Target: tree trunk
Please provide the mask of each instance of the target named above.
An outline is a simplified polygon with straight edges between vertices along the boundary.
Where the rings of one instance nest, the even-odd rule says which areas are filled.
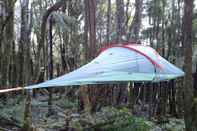
[[[135,12],[133,20],[129,28],[128,38],[126,39],[131,40],[133,40],[138,41],[139,39],[140,30],[141,26],[142,8],[143,10],[142,6],[143,4],[143,0],[135,0]]]
[[[9,75],[10,69],[8,68],[12,65],[9,64],[13,63],[11,61],[12,51],[14,44],[14,7],[15,1],[13,0],[8,0],[10,1],[4,0],[2,1],[0,1],[1,2],[0,5],[1,6],[0,15],[1,19],[0,17],[0,86],[7,87],[10,83],[9,79]]]
[[[195,124],[194,126],[195,121],[192,118],[193,114],[195,114],[193,111],[192,113],[193,95],[192,70],[192,24],[193,6],[193,0],[184,0],[184,9],[183,26],[183,32],[182,30],[183,35],[184,53],[185,58],[184,60],[185,66],[184,64],[185,70],[184,88],[184,117],[186,129],[186,131],[196,131],[197,129]]]
[[[89,45],[88,33],[89,27],[89,20],[88,22],[89,17],[88,19],[89,15],[88,16],[89,12],[88,14],[89,10],[88,12],[89,8],[88,10],[89,7],[88,4],[88,0],[84,0],[85,8],[85,18],[84,33],[84,57],[82,58],[85,58],[84,61],[88,59],[89,53],[88,51]]]
[[[110,36],[111,22],[111,0],[108,0],[108,5],[107,18],[107,42],[109,45],[110,40]]]
[[[20,46],[22,49],[20,53],[20,58],[22,63],[18,63],[24,65],[20,68],[21,74],[22,72],[21,79],[22,79],[20,84],[22,84],[22,86],[26,86],[26,85],[30,84],[31,80],[31,73],[32,75],[31,68],[31,59],[30,46],[31,48],[30,42],[31,26],[31,18],[29,12],[29,7],[28,9],[29,4],[29,0],[22,0],[21,3],[21,27],[20,42]],[[26,131],[30,131],[31,129],[31,95],[29,91],[27,91],[26,96],[25,108],[24,117],[23,130]]]
[[[133,28],[134,32],[134,39],[136,42],[139,38],[140,29],[141,25],[142,10],[142,8],[143,0],[135,0],[135,8],[136,12],[135,13],[136,17],[133,18],[135,18],[134,21],[134,30]]]
[[[116,0],[116,13],[117,27],[116,26],[117,37],[116,42],[119,43],[122,41],[122,37],[125,33],[125,29],[124,25],[125,23],[124,8],[124,1],[122,0]]]
[[[85,46],[85,57],[86,61],[91,59],[94,58],[96,50],[96,1],[94,0],[85,0],[85,25],[84,30]],[[90,92],[94,92],[94,87],[93,87],[84,86],[80,88],[81,95],[82,101],[81,105],[84,105],[82,106],[86,111],[90,112],[92,110],[92,106],[93,104],[89,96],[92,93]]]
[[[89,18],[88,16],[89,20],[89,41],[90,39],[89,48],[90,51],[89,58],[93,58],[95,56],[96,48],[96,1],[94,0],[88,0],[88,10],[89,8],[88,14]]]
[[[48,65],[49,69],[48,68],[49,72],[49,79],[53,79],[53,41],[52,30],[53,18],[54,17],[50,16],[49,21],[49,30],[48,35],[49,43],[48,41],[49,49],[49,60],[50,58],[49,63],[49,67]],[[54,89],[50,88],[47,90],[49,91],[48,106],[48,115],[49,115],[53,114],[52,105],[53,90]]]

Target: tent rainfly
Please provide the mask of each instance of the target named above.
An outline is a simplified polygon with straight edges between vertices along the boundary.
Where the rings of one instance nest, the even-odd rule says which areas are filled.
[[[98,56],[93,60],[89,63],[85,65],[74,71],[51,80],[46,81],[42,83],[28,86],[23,88],[19,87],[11,89],[0,90],[0,93],[24,89],[29,89],[49,87],[57,87],[77,85],[98,84],[115,83],[119,82],[136,81],[140,82],[141,81],[152,81],[154,82],[165,81],[179,77],[184,76],[184,72],[182,70],[170,63],[158,54],[152,47],[135,44],[123,44],[121,45],[113,45],[103,48]]]
[[[99,84],[114,83],[118,82],[127,81],[154,81],[152,82],[164,81],[177,78],[178,77],[184,76],[184,72],[182,70],[170,63],[158,54],[152,47],[135,44],[124,44],[122,45],[112,45],[102,49],[100,54],[93,60],[89,63],[72,72],[48,81],[38,84],[25,87],[25,89],[30,89],[48,87],[67,86],[76,85]]]

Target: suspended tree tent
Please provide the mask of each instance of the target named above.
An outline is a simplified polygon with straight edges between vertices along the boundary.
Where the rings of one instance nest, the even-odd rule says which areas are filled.
[[[158,54],[152,47],[135,44],[124,44],[122,45],[113,45],[103,48],[98,56],[89,63],[69,73],[56,78],[51,80],[46,81],[42,83],[25,87],[23,89],[29,89],[49,87],[55,87],[68,86],[77,85],[98,84],[115,83],[119,82],[128,81],[154,81],[152,82],[164,81],[172,79],[183,76],[185,74],[182,70],[170,63]]]

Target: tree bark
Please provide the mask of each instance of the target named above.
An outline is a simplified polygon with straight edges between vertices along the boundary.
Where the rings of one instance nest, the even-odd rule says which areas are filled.
[[[53,18],[54,17],[50,16],[49,21],[49,30],[48,34],[50,35],[48,35],[49,43],[48,41],[49,47],[49,60],[50,58],[49,63],[49,79],[53,79],[53,41],[52,30]],[[53,89],[51,88],[48,89],[49,93],[48,106],[48,115],[49,115],[53,114],[52,105],[53,91]]]
[[[89,58],[93,58],[95,56],[96,48],[96,1],[94,0],[88,0],[88,7],[89,11],[88,9],[89,27],[89,42],[90,40],[89,47],[90,51]]]
[[[83,60],[87,60],[89,55],[88,49],[89,47],[88,30],[89,30],[89,20],[88,22],[89,17],[88,19],[89,16],[88,13],[89,15],[88,11],[89,13],[88,9],[89,11],[88,6],[89,8],[88,4],[88,0],[84,0],[85,8],[85,18],[84,33],[84,57],[85,59]]]
[[[135,12],[136,16],[137,17],[133,17],[135,18],[134,21],[134,30],[133,28],[134,34],[134,39],[136,42],[139,38],[140,29],[141,25],[142,10],[142,8],[143,0],[135,0],[135,4],[136,8],[135,6],[136,14]]]
[[[85,18],[84,35],[84,41],[85,55],[85,59],[86,61],[93,58],[95,56],[96,48],[96,1],[94,0],[86,0],[84,1],[85,7]],[[81,88],[80,86],[81,100],[82,98],[81,104],[83,109],[84,109],[88,112],[90,112],[92,107],[91,101],[89,97],[91,90],[93,90],[95,89],[87,86],[82,86]]]
[[[9,67],[11,66],[12,60],[11,58],[13,54],[12,55],[12,51],[14,44],[14,9],[15,1],[13,0],[8,0],[10,1],[4,0],[2,1],[0,1],[1,2],[0,5],[2,9],[0,11],[1,16],[0,21],[0,86],[6,87],[7,86],[10,84],[9,77],[10,68]]]
[[[108,0],[108,5],[107,18],[107,43],[111,42],[110,41],[110,36],[111,22],[111,0]]]
[[[31,15],[29,12],[29,0],[22,0],[20,4],[21,4],[21,28],[19,52],[20,55],[19,56],[20,61],[19,63],[20,70],[18,70],[21,74],[19,78],[21,79],[20,84],[23,86],[25,86],[31,83],[31,74],[32,76],[31,67],[31,52],[30,48],[31,46],[30,42],[31,26]],[[31,131],[31,95],[29,91],[27,91],[26,94],[26,98],[24,115],[24,119],[23,128],[21,128],[25,131]],[[22,66],[20,66],[21,63]]]
[[[117,27],[116,26],[117,37],[116,42],[119,43],[122,41],[122,36],[125,35],[125,30],[124,26],[125,22],[125,19],[124,12],[125,14],[124,9],[124,1],[122,0],[116,0],[116,13]]]
[[[186,131],[196,131],[197,129],[195,124],[194,126],[194,122],[195,122],[192,118],[193,114],[192,109],[193,99],[193,95],[192,70],[192,24],[193,6],[193,0],[184,0],[184,9],[183,26],[183,31],[182,29],[183,36],[184,54],[185,58],[184,59],[185,66],[184,64],[185,70],[184,88],[184,117],[186,129]]]
[[[140,30],[141,26],[142,8],[143,10],[142,6],[143,4],[143,0],[135,0],[135,12],[133,20],[129,28],[128,38],[126,39],[131,40],[138,41],[139,39]]]

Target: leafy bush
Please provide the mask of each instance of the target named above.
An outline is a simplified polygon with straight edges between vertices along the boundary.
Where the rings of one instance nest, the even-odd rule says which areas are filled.
[[[102,127],[104,131],[148,131],[150,128],[150,126],[146,123],[144,118],[137,118],[131,115],[128,109],[125,108],[118,110],[116,110],[117,114],[120,114],[116,116],[118,117],[115,117],[115,120],[113,124],[104,126],[105,127]]]

